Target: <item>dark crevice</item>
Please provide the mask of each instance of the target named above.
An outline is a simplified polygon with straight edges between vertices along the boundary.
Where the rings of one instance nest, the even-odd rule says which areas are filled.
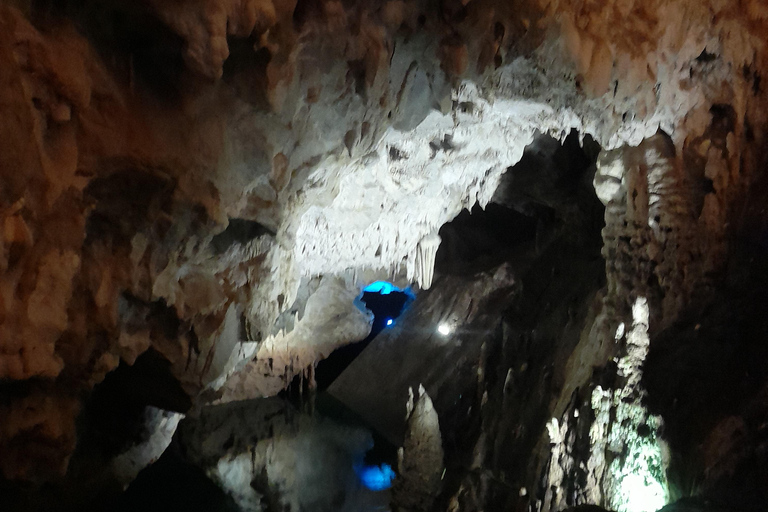
[[[96,386],[89,406],[102,412],[126,404],[134,404],[142,407],[151,406],[166,410],[185,413],[191,408],[191,400],[178,381],[171,373],[171,364],[167,359],[151,347],[136,359],[134,365],[129,365],[122,361],[116,370],[108,374],[103,382]],[[121,415],[117,411],[113,411],[109,414],[98,414],[104,418],[116,418]]]
[[[709,109],[712,117],[712,122],[711,129],[714,136],[718,136],[724,139],[728,132],[729,133],[734,132],[737,118],[736,112],[732,106],[727,104],[715,104]]]
[[[229,55],[223,66],[223,81],[230,85],[237,96],[257,108],[266,110],[270,109],[268,94],[268,84],[267,67],[272,59],[272,54],[266,47],[258,48],[259,36],[255,34],[247,38],[228,37]]]
[[[238,244],[246,244],[255,239],[265,236],[275,236],[275,232],[263,225],[257,222],[244,219],[231,218],[226,229],[212,238],[211,245],[215,253],[220,254],[224,252],[233,245]]]
[[[702,51],[698,57],[696,57],[696,61],[702,63],[708,63],[713,61],[718,58],[718,55],[714,53],[707,52],[706,50],[707,49],[703,50]]]
[[[298,32],[300,32],[304,25],[311,19],[321,16],[320,3],[316,0],[298,0],[294,9],[293,16],[294,29]]]
[[[128,293],[123,293],[118,300],[118,313],[122,327],[129,332],[134,332],[140,329],[148,328],[153,339],[176,340],[182,331],[182,323],[179,319],[174,308],[168,306],[163,298],[153,302],[147,302],[135,297]]]
[[[364,102],[367,96],[366,93],[367,89],[366,82],[366,64],[364,60],[360,59],[361,60],[352,60],[347,62],[348,68],[348,78],[352,80],[354,84],[355,93],[362,97]]]

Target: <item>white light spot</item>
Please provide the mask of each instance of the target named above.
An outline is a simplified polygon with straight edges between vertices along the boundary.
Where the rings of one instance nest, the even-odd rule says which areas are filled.
[[[452,330],[452,329],[449,325],[445,323],[441,323],[438,327],[437,329],[440,334],[444,336],[451,334]]]
[[[387,326],[391,326],[393,323],[393,319],[389,318],[391,319],[387,319],[386,324]]]
[[[621,339],[624,335],[625,331],[625,325],[622,321],[617,328],[615,335],[615,340],[617,341]]]
[[[521,487],[519,491],[519,496],[522,497],[526,496],[527,494],[527,490],[525,487]]]
[[[631,474],[624,476],[620,483],[618,500],[620,500],[618,510],[622,510],[626,512],[654,512],[663,507],[667,503],[666,492],[662,484],[654,479],[650,474]]]

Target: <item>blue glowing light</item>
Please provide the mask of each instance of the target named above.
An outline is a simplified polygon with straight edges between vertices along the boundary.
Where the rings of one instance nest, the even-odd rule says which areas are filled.
[[[385,490],[391,487],[395,473],[389,464],[383,464],[380,466],[355,466],[355,471],[363,485],[370,490],[375,491],[380,491]]]
[[[395,291],[395,292],[402,291],[391,283],[383,281],[376,281],[364,288],[363,292],[379,293],[385,295],[387,295]]]
[[[415,296],[410,287],[400,288],[389,282],[383,281],[376,281],[363,288],[363,293],[355,299],[355,306],[364,313],[374,312],[374,315],[380,315],[377,321],[379,326],[388,327],[394,325],[394,321],[402,312],[406,310],[415,299]],[[400,303],[402,306],[398,312],[390,305]],[[367,303],[372,299],[372,304]],[[374,298],[379,295],[379,299]],[[389,303],[389,308],[385,305]]]

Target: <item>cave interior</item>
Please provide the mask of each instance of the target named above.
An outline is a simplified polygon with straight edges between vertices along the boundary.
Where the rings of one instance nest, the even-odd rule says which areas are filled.
[[[664,0],[601,2],[574,0],[195,0],[5,0],[0,6],[0,508],[8,512],[133,511],[324,512],[763,512],[768,508],[768,101],[761,75],[768,71],[768,8],[763,0]]]

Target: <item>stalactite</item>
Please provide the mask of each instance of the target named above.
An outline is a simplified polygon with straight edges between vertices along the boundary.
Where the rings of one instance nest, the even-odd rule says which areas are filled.
[[[429,289],[432,283],[434,273],[435,257],[441,241],[441,238],[435,233],[427,236],[420,241],[417,248],[416,261],[416,279],[421,289]]]

